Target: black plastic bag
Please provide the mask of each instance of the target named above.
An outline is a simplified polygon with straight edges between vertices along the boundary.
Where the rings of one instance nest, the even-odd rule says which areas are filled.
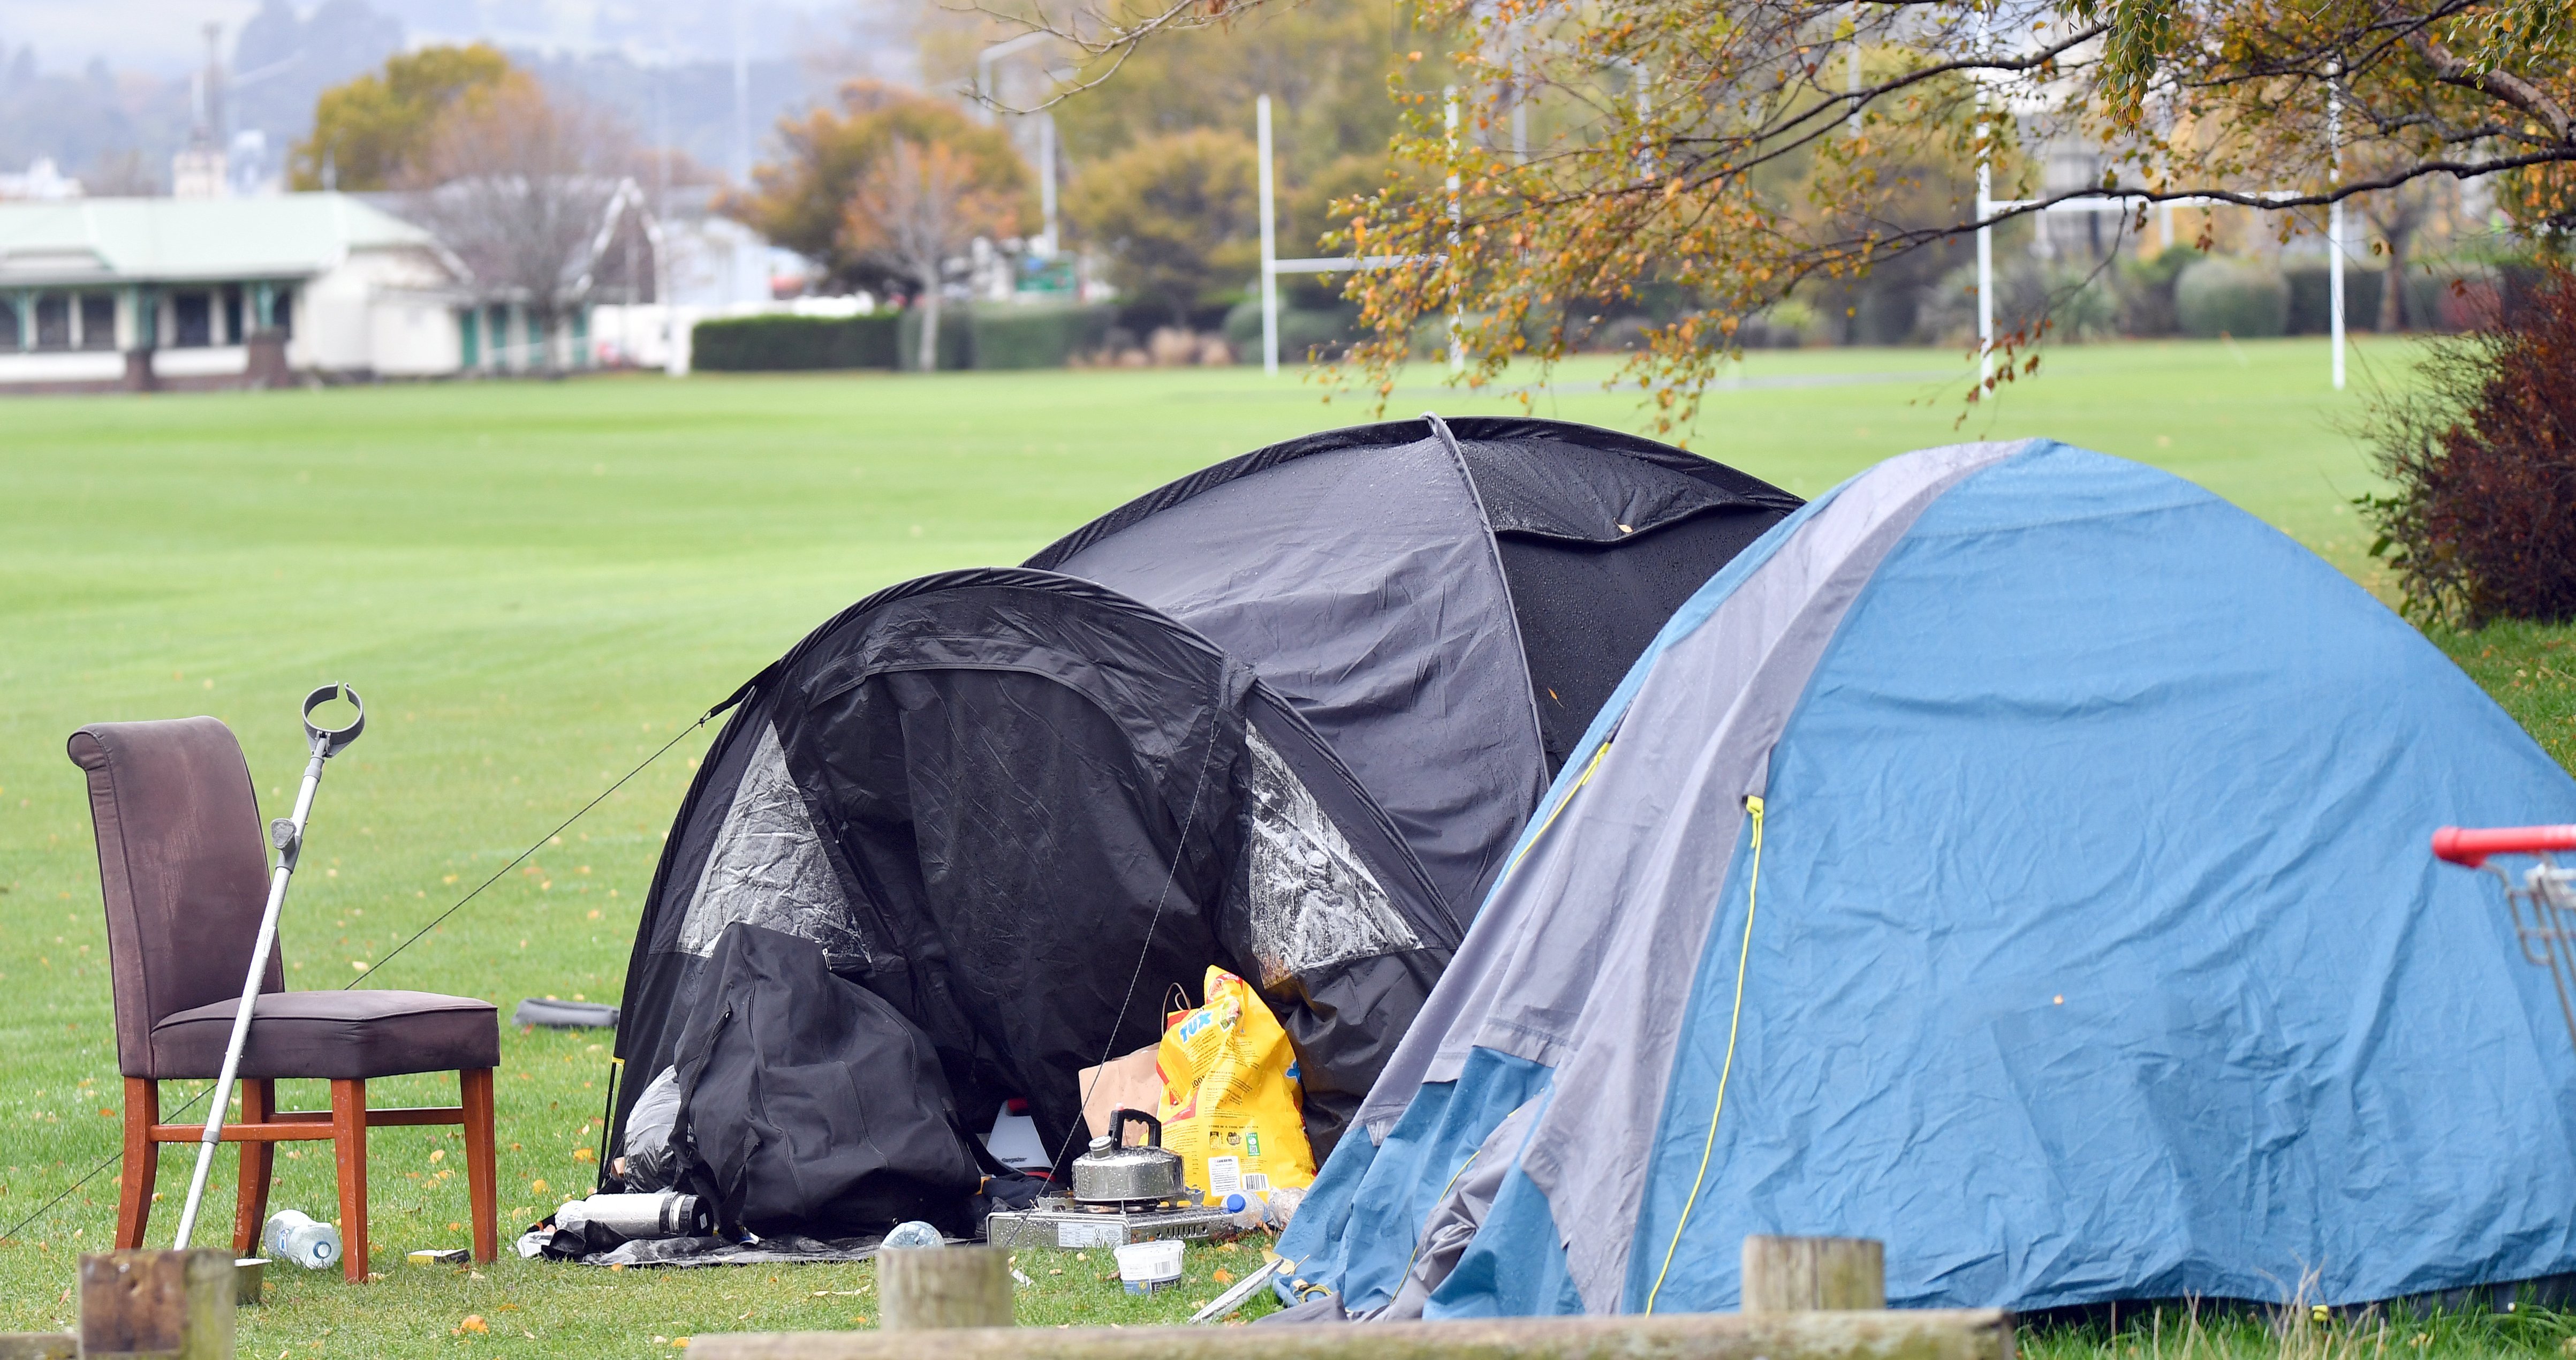
[[[823,1239],[881,1232],[904,1220],[923,1219],[952,1236],[973,1236],[981,1229],[982,1151],[959,1127],[945,1078],[929,1039],[885,1000],[831,973],[821,948],[809,940],[738,922],[727,927],[714,948],[675,1051],[680,1105],[672,1136],[682,1169],[680,1184],[705,1198],[725,1235],[798,1233]]]

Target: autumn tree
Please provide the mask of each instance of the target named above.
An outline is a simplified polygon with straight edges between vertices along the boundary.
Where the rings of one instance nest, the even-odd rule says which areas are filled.
[[[1384,394],[1418,320],[1457,316],[1478,384],[1517,358],[1557,359],[1597,303],[1651,286],[1676,290],[1693,304],[1652,331],[1628,374],[1652,390],[1663,429],[1684,424],[1748,318],[1800,287],[1851,280],[1912,253],[2066,200],[2111,198],[2134,207],[2133,226],[2158,202],[2197,197],[2314,221],[2325,204],[2435,176],[2546,178],[2576,162],[2576,16],[2562,0],[2048,0],[2007,9],[1982,0],[1620,0],[1575,8],[1529,0],[1425,0],[1423,45],[1452,55],[1456,79],[1426,77],[1409,58],[1390,75],[1408,114],[1390,149],[1415,174],[1363,200],[1346,201],[1335,249],[1404,261],[1350,278],[1376,339],[1357,351],[1357,372]],[[1087,51],[1105,81],[1119,56],[1187,29],[1236,24],[1271,0],[1216,6],[1170,2],[1051,10],[1034,22]],[[2016,203],[1979,221],[1972,195],[1927,218],[1904,210],[1928,167],[1967,167],[1989,165],[1996,199]],[[2047,190],[2038,151],[2053,139],[2074,139],[2110,153],[2099,182]],[[2037,362],[2026,333],[2002,336],[1987,389]],[[1519,153],[1508,131],[1516,110],[1533,130]]]
[[[1111,281],[1131,297],[1165,311],[1177,326],[1187,326],[1191,312],[1222,287],[1239,286],[1258,269],[1258,161],[1252,140],[1232,133],[1203,130],[1152,137],[1079,173],[1066,203],[1068,218],[1086,240],[1109,256]]]
[[[856,241],[848,233],[853,197],[865,175],[899,143],[943,147],[966,168],[968,185],[975,193],[1013,204],[1013,216],[993,228],[997,234],[1023,234],[1037,226],[1027,196],[1029,172],[1001,129],[978,124],[952,104],[876,81],[855,81],[843,87],[837,106],[781,121],[775,134],[785,154],[754,169],[750,189],[729,201],[729,210],[774,242],[823,263],[836,283],[882,291],[914,287],[918,276],[893,264],[877,243]]]
[[[1229,27],[1182,32],[1127,54],[1112,80],[1053,109],[1063,149],[1078,164],[1099,160],[1155,137],[1207,128],[1252,136],[1254,99],[1271,96],[1280,173],[1290,182],[1302,182],[1348,156],[1382,167],[1401,120],[1401,109],[1389,96],[1386,77],[1420,41],[1392,7],[1371,3],[1310,4],[1262,10]],[[1110,61],[1078,69],[1074,78],[1106,73]]]
[[[466,91],[442,113],[406,173],[411,212],[466,266],[477,289],[489,300],[515,302],[525,308],[539,336],[551,339],[574,312],[587,305],[602,281],[604,248],[615,235],[618,215],[637,206],[637,191],[627,173],[637,158],[625,129],[587,105],[550,97],[532,77],[514,71],[496,82]],[[555,366],[554,345],[543,345],[544,365]]]
[[[323,91],[316,104],[312,134],[291,149],[289,170],[292,188],[307,191],[329,187],[359,191],[390,189],[403,181],[427,148],[441,114],[466,93],[498,85],[511,71],[505,56],[486,43],[467,46],[434,46],[390,57],[381,74],[369,74]]]
[[[972,155],[940,142],[921,143],[897,136],[863,169],[847,205],[840,247],[858,257],[871,260],[910,283],[921,315],[920,366],[924,372],[936,369],[943,282],[948,261],[965,252],[976,237],[1000,234],[1018,223],[1021,206],[1015,194],[986,188]]]

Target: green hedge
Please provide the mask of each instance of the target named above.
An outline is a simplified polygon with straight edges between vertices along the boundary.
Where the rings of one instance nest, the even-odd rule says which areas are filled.
[[[1319,350],[1328,361],[1359,339],[1356,305],[1340,304],[1330,308],[1281,307],[1278,322],[1281,362],[1304,365]],[[1229,310],[1223,324],[1223,333],[1243,363],[1261,362],[1261,305],[1257,298],[1240,303]]]
[[[2323,263],[2297,265],[2284,271],[2289,290],[2288,330],[2292,334],[2326,334],[2331,332],[2331,265]],[[2385,271],[2357,267],[2348,262],[2344,274],[2347,331],[2369,331],[2377,328]]]
[[[693,369],[716,371],[790,371],[895,367],[897,314],[880,312],[846,317],[763,315],[698,322],[691,331],[691,365]]]
[[[700,322],[693,330],[693,367],[714,372],[918,368],[920,319],[918,310],[873,312],[847,318],[767,315]],[[1074,355],[1100,349],[1115,321],[1115,308],[1109,304],[981,303],[943,307],[940,328],[940,369],[1024,369],[1066,366]]]
[[[2288,327],[2289,287],[2278,270],[2261,262],[2212,257],[2192,264],[2182,272],[2175,284],[2175,315],[2182,334],[2208,339],[2224,334],[2239,338],[2280,337]]]
[[[941,308],[938,341],[939,353],[936,367],[941,370],[960,370],[972,367],[972,321],[970,308],[951,303]],[[919,307],[901,311],[898,328],[898,367],[905,372],[919,372],[923,313]]]
[[[1116,308],[1110,304],[995,303],[975,305],[969,312],[972,367],[982,370],[1064,368],[1074,356],[1099,350],[1116,321]],[[951,322],[943,315],[943,331]]]

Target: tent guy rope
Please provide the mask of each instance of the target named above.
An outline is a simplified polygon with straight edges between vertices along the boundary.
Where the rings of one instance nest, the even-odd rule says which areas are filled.
[[[428,923],[403,940],[366,971],[341,984],[342,991],[351,988],[359,981],[372,977],[403,950],[440,926],[446,920],[592,810],[632,779],[734,702],[730,699],[708,711],[550,831],[529,846]]]

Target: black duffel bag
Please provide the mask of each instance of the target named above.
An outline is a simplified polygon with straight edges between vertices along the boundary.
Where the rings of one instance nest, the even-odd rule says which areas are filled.
[[[986,1154],[960,1127],[946,1080],[929,1038],[881,997],[832,973],[817,943],[737,921],[726,928],[714,948],[674,1052],[680,1105],[672,1136],[682,1187],[705,1198],[721,1231],[837,1237],[879,1233],[906,1220],[925,1220],[955,1238],[980,1234]]]

